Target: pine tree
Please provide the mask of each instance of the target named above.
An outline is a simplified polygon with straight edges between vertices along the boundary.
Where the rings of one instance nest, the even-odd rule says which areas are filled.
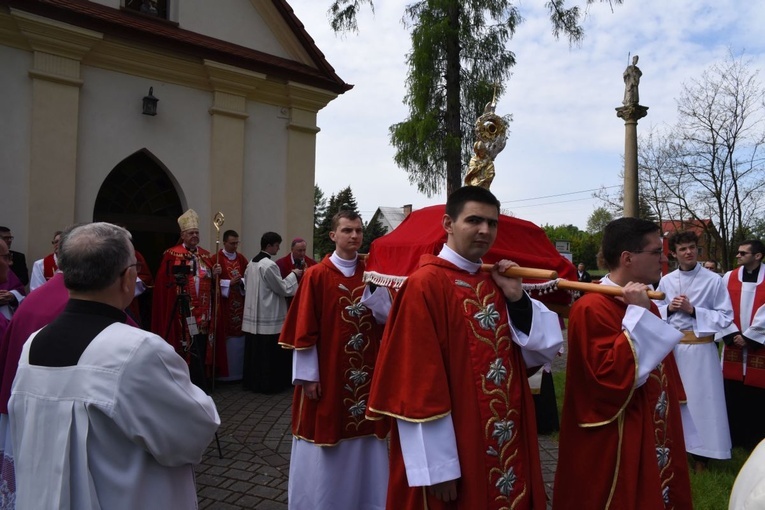
[[[373,219],[364,224],[364,239],[361,247],[359,251],[362,253],[369,253],[372,242],[376,239],[383,236],[387,233],[387,229],[383,225],[375,216]]]

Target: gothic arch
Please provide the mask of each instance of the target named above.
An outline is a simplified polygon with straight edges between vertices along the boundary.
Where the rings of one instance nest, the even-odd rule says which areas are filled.
[[[93,221],[104,221],[125,226],[132,234],[135,248],[143,254],[153,273],[155,273],[164,250],[177,243],[178,237],[177,219],[183,212],[183,204],[178,185],[165,165],[148,150],[143,148],[124,159],[114,167],[103,182],[96,198],[93,214]]]

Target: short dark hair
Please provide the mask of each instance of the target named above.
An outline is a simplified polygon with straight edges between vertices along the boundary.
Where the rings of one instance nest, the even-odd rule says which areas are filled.
[[[223,241],[225,242],[231,237],[239,237],[239,234],[234,230],[226,230],[223,234]]]
[[[693,243],[698,246],[699,238],[695,232],[691,231],[676,231],[670,236],[668,241],[669,245],[669,251],[676,252],[676,246],[680,244]]]
[[[738,244],[741,245],[749,245],[753,254],[759,253],[765,255],[765,246],[760,240],[754,239],[749,239]]]
[[[282,238],[278,233],[272,232],[267,232],[262,235],[260,245],[261,243],[261,250],[265,250],[269,245],[277,244],[282,242]]]
[[[458,189],[449,195],[447,199],[445,213],[454,220],[458,218],[464,208],[465,203],[472,201],[491,205],[496,207],[499,214],[500,208],[500,202],[492,192],[485,188],[477,186],[465,186]]]
[[[291,248],[293,248],[296,244],[301,243],[305,243],[307,242],[303,239],[298,237],[298,238],[293,239],[291,243]]]
[[[9,232],[12,230],[9,228],[4,226],[0,226],[0,232]]]
[[[58,257],[58,266],[64,274],[64,282],[67,289],[84,292],[98,291],[107,288],[119,278],[121,272],[129,265],[132,246],[130,233],[125,229],[109,223],[98,222],[70,227],[61,233]]]
[[[624,251],[637,252],[644,248],[647,244],[646,235],[661,231],[658,225],[650,221],[638,218],[619,218],[608,223],[604,229],[600,253],[599,253],[608,270],[618,269],[621,255]]]
[[[341,209],[332,217],[331,226],[331,231],[335,231],[338,227],[340,219],[344,218],[350,221],[354,221],[361,218],[359,214],[355,211],[351,209]]]

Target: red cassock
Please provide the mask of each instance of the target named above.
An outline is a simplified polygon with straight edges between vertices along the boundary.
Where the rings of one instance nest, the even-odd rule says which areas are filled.
[[[322,445],[333,445],[344,439],[374,435],[381,439],[386,437],[389,430],[389,420],[368,420],[365,413],[383,328],[374,319],[371,311],[360,303],[364,287],[362,280],[364,264],[359,260],[354,276],[345,277],[326,256],[319,264],[308,269],[304,275],[282,329],[278,344],[288,348],[307,349],[315,346],[317,350],[322,397],[318,400],[310,400],[304,397],[302,384],[295,387],[292,408],[292,431],[294,436]]]
[[[397,427],[393,427],[391,438],[390,476],[387,509],[546,509],[546,502],[538,451],[534,406],[520,349],[512,340],[504,295],[487,273],[470,274],[433,255],[422,255],[418,270],[407,279],[394,303],[387,324],[369,403],[371,416],[382,414],[413,422],[428,422],[451,414],[462,476],[457,483],[457,501],[447,505],[429,495],[426,487],[408,487]]]
[[[229,375],[227,359],[226,342],[227,337],[238,337],[243,335],[242,328],[244,305],[244,297],[243,285],[229,286],[228,298],[221,295],[219,304],[220,308],[216,338],[216,377],[225,377]],[[230,280],[236,276],[243,277],[249,261],[238,251],[235,259],[229,260],[221,249],[216,260],[221,264],[220,280]]]
[[[192,254],[181,244],[165,251],[155,279],[152,314],[152,332],[164,338],[179,352],[181,352],[180,340],[182,331],[178,313],[172,314],[176,298],[180,290],[175,281],[172,268],[185,263],[195,270],[199,276],[199,288],[197,292],[194,274],[187,275],[185,289],[189,296],[191,311],[196,320],[199,333],[208,334],[211,309],[212,265],[209,252],[201,248],[197,248],[196,254]]]
[[[282,278],[286,278],[292,270],[297,268],[292,260],[291,253],[288,253],[287,255],[275,261],[280,270],[281,276]],[[306,269],[317,264],[315,260],[305,256],[304,261],[305,266],[299,269]]]
[[[621,326],[628,306],[614,298],[592,293],[585,295],[573,305],[569,319],[566,388],[560,435],[559,460],[555,478],[553,503],[556,510],[612,509],[617,510],[674,510],[693,509],[679,404],[685,397],[672,352],[650,374],[646,383],[636,388],[637,360],[632,342]],[[652,312],[658,316],[658,311],[652,304]]]

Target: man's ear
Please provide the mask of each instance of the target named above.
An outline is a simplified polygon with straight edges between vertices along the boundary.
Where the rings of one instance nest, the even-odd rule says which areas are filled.
[[[442,225],[444,229],[448,234],[452,234],[453,232],[452,225],[453,227],[453,220],[448,214],[444,214],[443,218],[442,219]]]

